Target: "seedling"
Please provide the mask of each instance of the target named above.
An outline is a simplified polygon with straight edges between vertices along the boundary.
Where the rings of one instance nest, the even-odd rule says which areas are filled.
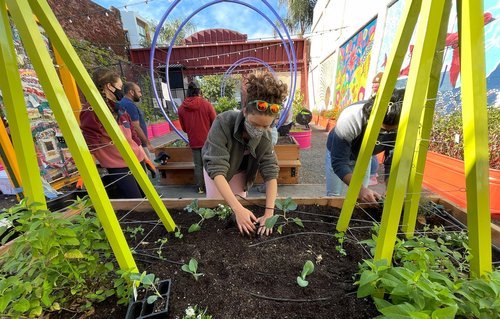
[[[125,231],[130,234],[131,237],[136,238],[137,234],[139,234],[143,235],[144,233],[144,228],[142,226],[138,226],[134,228],[130,227],[127,227]]]
[[[180,226],[176,226],[175,229],[174,237],[175,236],[177,238],[182,239],[183,237],[183,235],[181,231],[181,227]]]
[[[275,200],[275,206],[284,213],[282,214],[275,214],[270,218],[266,219],[265,226],[267,228],[273,228],[281,216],[284,220],[284,223],[278,226],[277,230],[279,234],[282,234],[283,228],[286,224],[293,222],[299,226],[303,228],[304,226],[301,219],[296,217],[292,218],[287,217],[287,212],[293,211],[297,208],[297,204],[289,197],[283,200]]]
[[[307,260],[304,265],[300,276],[297,277],[297,283],[299,286],[304,288],[308,286],[309,282],[306,279],[307,276],[313,273],[314,269],[314,265],[312,261],[308,260]]]
[[[162,247],[168,242],[168,238],[166,236],[165,238],[161,238],[156,241],[155,243],[160,244],[160,245],[156,252],[159,258],[162,259],[163,259],[162,252]]]
[[[186,272],[191,273],[194,278],[197,281],[199,277],[205,275],[202,273],[197,273],[198,263],[196,259],[192,258],[191,258],[189,262],[189,264],[186,264],[182,265],[181,269]]]
[[[158,298],[163,298],[160,293],[156,288],[156,284],[158,280],[155,276],[154,274],[147,274],[145,271],[141,273],[134,273],[130,274],[130,280],[141,283],[146,290],[152,290],[153,292],[154,293],[147,298],[147,303],[150,304],[154,303]],[[134,294],[137,295],[136,289],[134,283]]]
[[[189,233],[195,232],[201,230],[201,224],[207,219],[213,218],[216,214],[217,213],[213,210],[208,208],[200,208],[198,205],[198,201],[195,199],[192,203],[184,208],[186,211],[195,213],[201,217],[201,220],[197,223],[193,224],[189,227],[188,232]]]
[[[338,232],[334,234],[335,238],[337,239],[338,245],[335,246],[335,248],[342,256],[346,256],[347,254],[343,246],[343,244],[345,240],[345,233],[343,232]]]

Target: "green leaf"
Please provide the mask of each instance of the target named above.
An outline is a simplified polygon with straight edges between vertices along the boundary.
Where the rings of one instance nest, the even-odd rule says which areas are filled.
[[[378,279],[378,275],[375,273],[369,270],[365,270],[361,275],[359,282],[359,286],[363,286],[372,282]]]
[[[214,218],[212,217],[216,216],[216,214],[214,210],[210,209],[206,209],[204,214],[203,215],[204,218],[207,219]]]
[[[279,217],[279,215],[273,215],[273,216],[267,219],[266,218],[265,227],[270,229],[273,228],[277,221]]]
[[[455,317],[457,310],[458,307],[456,306],[452,307],[449,307],[438,309],[432,312],[432,319],[451,319],[455,318]]]
[[[314,265],[312,261],[308,260],[307,260],[304,265],[303,268],[301,275],[302,278],[304,278],[312,273],[313,273],[314,269]]]
[[[196,224],[193,224],[189,227],[188,232],[189,233],[195,232],[201,230],[201,226],[199,224],[195,223]]]
[[[301,219],[299,218],[294,218],[293,221],[299,226],[303,228],[304,228],[304,225]]]
[[[156,295],[152,295],[147,298],[147,303],[150,304],[154,303],[158,298],[158,296]]]
[[[18,312],[23,313],[27,312],[30,308],[30,302],[25,298],[21,298],[14,304],[13,309]]]
[[[192,258],[191,257],[189,264],[189,268],[191,272],[196,273],[198,267],[198,263],[196,259]]]
[[[186,264],[185,264],[181,266],[181,269],[186,272],[191,273],[191,270],[190,270],[188,265]]]
[[[71,229],[67,228],[60,228],[56,229],[56,234],[57,234],[63,237],[75,237],[77,236],[75,232]]]
[[[275,205],[279,210],[283,210],[283,208],[282,201],[280,200],[275,200]]]
[[[34,318],[32,317],[37,317],[41,316],[42,312],[43,312],[43,308],[41,306],[37,306],[35,307],[30,311],[29,316],[29,317]]]
[[[79,259],[84,258],[84,257],[83,253],[80,250],[76,249],[72,249],[74,250],[70,250],[64,254],[64,257],[68,259]]]
[[[155,275],[153,274],[148,274],[144,276],[141,281],[144,285],[149,286],[154,285],[155,277]]]
[[[70,237],[65,237],[63,238],[62,238],[58,241],[61,245],[76,246],[80,245],[80,241],[76,238]]]
[[[299,276],[297,278],[297,283],[300,287],[304,287],[303,288],[308,286],[308,281],[307,281],[303,279]]]
[[[279,225],[277,228],[277,232],[280,234],[282,234],[284,225]]]

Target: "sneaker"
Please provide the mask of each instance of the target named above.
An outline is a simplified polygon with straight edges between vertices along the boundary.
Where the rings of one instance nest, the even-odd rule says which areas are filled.
[[[200,194],[205,194],[205,189],[203,187],[199,187],[197,193]]]

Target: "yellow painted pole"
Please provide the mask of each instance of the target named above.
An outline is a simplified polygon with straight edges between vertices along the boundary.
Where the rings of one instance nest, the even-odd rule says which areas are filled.
[[[356,204],[357,198],[361,188],[363,177],[370,161],[375,144],[393,91],[414,29],[419,15],[422,0],[408,0],[401,18],[401,22],[396,33],[394,44],[389,55],[387,66],[382,78],[379,91],[374,102],[372,113],[369,118],[367,126],[353,174],[341,212],[337,227],[337,231],[345,231],[349,225],[353,210]]]
[[[60,77],[62,84],[77,120],[78,124],[80,120],[79,113],[81,110],[81,104],[77,86],[75,80],[71,74],[71,73],[58,52],[54,47],[53,49],[54,55],[59,68],[58,67]]]
[[[485,67],[485,51],[483,9],[483,1],[468,0],[459,2],[459,30],[460,42],[462,97],[462,109],[464,136],[464,162],[466,179],[467,199],[467,220],[469,235],[469,243],[473,257],[471,261],[471,275],[482,275],[492,270],[491,233],[490,229],[491,217],[490,212],[489,179],[488,128]]]
[[[175,224],[151,182],[136,157],[108,108],[103,100],[101,95],[95,86],[76,53],[53,13],[45,0],[29,0],[30,4],[53,45],[56,48],[74,77],[79,87],[87,99],[117,148],[147,197],[156,213],[157,213],[168,231],[173,231],[175,228]],[[84,184],[88,185],[86,180]]]
[[[16,54],[15,50],[9,21],[4,0],[0,0],[0,61],[0,88],[2,92],[14,147],[17,152],[17,163],[22,169],[19,173],[19,183],[23,182],[23,193],[29,203],[37,202],[43,204],[35,209],[46,209],[46,200],[44,194],[40,172],[36,158],[37,157],[32,137],[30,125],[27,113],[23,90],[19,73]]]
[[[441,76],[442,62],[445,42],[447,34],[448,24],[451,8],[451,0],[447,0],[443,12],[437,45],[437,49],[434,56],[429,83],[427,90],[425,106],[421,120],[419,133],[417,139],[417,143],[416,147],[408,185],[408,194],[405,200],[402,230],[407,237],[412,237],[414,233],[419,205],[421,196],[423,176],[433,119],[434,113],[434,109]]]
[[[94,207],[121,269],[134,271],[138,270],[105,190],[90,152],[84,139],[54,67],[51,63],[46,63],[52,59],[47,51],[27,0],[6,0],[11,16],[15,23],[29,57],[36,71],[42,86],[77,166],[84,180]]]
[[[413,52],[412,62],[406,88],[401,117],[398,129],[393,158],[381,223],[374,259],[391,261],[404,199],[406,194],[420,120],[426,100],[426,95],[440,28],[440,20],[443,14],[445,0],[422,1],[422,8],[417,29],[416,40]]]

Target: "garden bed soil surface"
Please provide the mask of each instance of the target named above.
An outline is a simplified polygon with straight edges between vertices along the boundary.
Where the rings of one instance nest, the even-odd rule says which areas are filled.
[[[339,244],[333,236],[339,209],[322,206],[299,206],[298,210],[305,213],[294,213],[289,216],[302,218],[305,228],[289,224],[284,227],[282,236],[276,233],[269,237],[242,237],[232,221],[219,220],[215,217],[204,222],[199,232],[186,233],[190,225],[199,221],[198,215],[184,211],[170,211],[177,225],[181,226],[184,237],[179,239],[167,233],[162,224],[157,225],[157,218],[154,212],[148,213],[131,212],[122,222],[142,221],[140,224],[123,224],[123,228],[141,226],[146,230],[135,239],[126,233],[129,244],[137,253],[135,257],[140,270],[155,274],[159,279],[172,279],[168,318],[181,318],[189,305],[197,305],[218,319],[251,318],[373,318],[379,314],[370,298],[360,299],[356,297],[355,275],[358,270],[358,263],[370,257],[354,239],[353,235],[359,240],[370,238],[371,221],[363,212],[354,212],[353,220],[350,225],[364,228],[353,230],[344,244],[348,256],[341,256],[335,247]],[[95,314],[90,318],[124,318],[126,309],[108,302],[97,304]],[[306,288],[299,287],[296,281],[306,260],[314,261],[315,271],[307,277],[309,284]],[[205,274],[196,281],[192,275],[181,270],[181,265],[188,262],[192,257],[198,261],[198,272]],[[157,252],[159,245],[156,241],[166,237],[170,238],[161,251],[161,256],[168,260],[159,260]],[[263,209],[259,207],[251,207],[258,217],[263,214]]]
[[[218,319],[253,318],[265,319],[272,318],[322,319],[339,318],[374,318],[379,314],[370,298],[357,299],[354,282],[357,278],[358,265],[362,260],[371,258],[365,245],[359,245],[360,241],[371,238],[371,227],[374,220],[380,221],[380,210],[355,210],[352,217],[343,247],[348,255],[343,256],[337,251],[338,241],[333,235],[340,211],[336,208],[313,205],[300,205],[295,212],[289,213],[287,217],[298,217],[303,221],[304,229],[292,223],[284,226],[282,235],[275,233],[269,237],[244,237],[240,235],[233,221],[214,218],[204,221],[199,232],[187,233],[189,226],[201,220],[198,215],[181,210],[169,210],[172,216],[184,235],[182,239],[176,238],[163,227],[154,212],[118,212],[123,229],[142,227],[144,232],[134,237],[130,231],[126,232],[126,236],[140,270],[155,274],[160,279],[172,279],[168,318],[182,318],[187,307],[196,305]],[[116,299],[110,299],[95,305],[95,311],[79,318],[125,318],[126,307],[116,305]],[[315,267],[314,272],[306,278],[310,283],[306,288],[299,287],[296,281],[306,260],[314,261]],[[428,225],[443,225],[448,231],[460,229],[437,213],[426,218]],[[192,275],[181,270],[182,264],[188,264],[191,258],[198,260],[198,273],[204,273],[197,282]],[[67,313],[53,314],[50,318],[76,318],[73,314]],[[248,206],[258,217],[263,214],[263,207]],[[161,239],[169,239],[159,251]],[[423,225],[417,222],[417,229],[422,229]],[[493,260],[500,260],[496,252]]]

